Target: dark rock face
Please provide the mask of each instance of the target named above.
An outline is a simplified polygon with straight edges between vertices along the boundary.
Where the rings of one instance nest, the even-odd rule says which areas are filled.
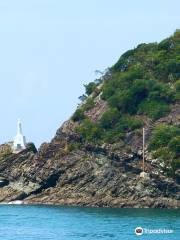
[[[124,152],[124,146],[122,143],[113,148],[109,145],[97,146],[90,144],[83,143],[81,138],[74,132],[74,127],[73,122],[67,121],[57,132],[51,143],[43,143],[37,153],[31,143],[29,148],[17,154],[4,155],[0,159],[0,203],[21,200],[26,204],[55,204],[83,206],[106,207],[132,207],[137,208],[141,207],[160,208],[175,208],[180,207],[180,186],[178,181],[166,177],[161,171],[157,163],[153,163],[152,158],[147,158],[146,169],[150,174],[150,179],[141,179],[139,175],[141,171],[141,154],[134,150],[129,153]],[[79,143],[78,148],[70,148],[71,145]],[[179,176],[177,171],[177,178]]]

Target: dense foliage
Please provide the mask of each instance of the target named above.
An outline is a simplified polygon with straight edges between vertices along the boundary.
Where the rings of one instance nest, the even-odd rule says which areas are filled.
[[[102,98],[108,101],[110,107],[117,108],[121,113],[138,114],[144,114],[155,120],[166,115],[170,109],[170,104],[176,102],[174,101],[179,100],[180,84],[180,31],[176,31],[172,37],[164,40],[158,44],[157,43],[149,44],[142,44],[133,50],[127,51],[111,69],[112,75],[112,80],[104,83]]]
[[[153,132],[150,143],[149,148],[154,151],[154,156],[164,163],[164,168],[170,175],[174,175],[175,171],[179,168],[180,168],[180,130],[177,126],[165,125],[161,124],[163,125],[158,126]]]
[[[178,29],[173,35],[159,43],[141,44],[134,49],[128,51],[122,55],[118,61],[105,75],[100,81],[91,82],[85,86],[85,94],[81,98],[84,102],[77,110],[73,116],[73,120],[79,122],[77,130],[80,135],[88,142],[93,142],[99,144],[103,144],[104,142],[113,143],[123,140],[128,132],[133,132],[140,135],[140,129],[144,124],[143,119],[150,118],[153,122],[165,116],[170,112],[171,106],[180,100],[180,32]],[[158,159],[164,169],[169,175],[174,176],[176,171],[180,166],[180,131],[179,126],[167,125],[163,124],[155,128],[150,139],[149,150],[153,152],[153,156]],[[108,110],[104,113],[99,121],[93,122],[86,116],[86,112],[92,109],[95,103],[94,98],[100,93],[101,99],[106,101],[108,105]]]
[[[79,121],[80,124],[77,130],[83,136],[86,141],[90,141],[98,143],[108,142],[113,143],[124,137],[128,131],[135,131],[143,125],[141,115],[151,118],[153,121],[165,116],[169,113],[172,104],[173,104],[180,99],[180,32],[178,29],[173,35],[159,43],[141,44],[137,46],[137,48],[128,51],[122,55],[118,61],[109,71],[104,77],[101,89],[97,87],[103,80],[92,82],[85,86],[86,91],[85,99],[86,97],[85,103],[77,110],[73,116],[73,121]],[[101,90],[101,99],[107,101],[109,107],[100,120],[95,123],[86,118],[85,112],[91,109],[94,105],[93,94],[96,96]]]

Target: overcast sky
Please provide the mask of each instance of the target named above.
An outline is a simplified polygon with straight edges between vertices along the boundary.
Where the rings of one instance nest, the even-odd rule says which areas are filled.
[[[28,141],[32,141],[38,146],[45,141],[50,141],[57,129],[64,121],[68,119],[76,108],[78,101],[78,97],[84,93],[83,83],[84,84],[94,80],[95,76],[94,72],[96,69],[103,70],[115,63],[124,51],[134,48],[138,43],[159,41],[174,33],[175,29],[179,28],[180,18],[179,14],[180,4],[180,0],[153,0],[149,1],[141,0],[27,0],[5,0],[0,2],[0,100],[1,106],[0,139],[0,143],[4,143],[13,139],[16,132],[17,119],[21,118],[23,125],[23,130]]]

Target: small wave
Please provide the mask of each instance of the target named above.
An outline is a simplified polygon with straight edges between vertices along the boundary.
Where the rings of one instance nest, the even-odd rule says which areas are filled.
[[[19,205],[23,204],[23,201],[19,200],[14,201],[8,202],[8,204],[13,205]]]

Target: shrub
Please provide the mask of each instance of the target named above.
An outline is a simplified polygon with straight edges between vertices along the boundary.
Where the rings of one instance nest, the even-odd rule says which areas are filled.
[[[167,50],[171,47],[170,46],[171,43],[169,38],[168,38],[164,40],[159,43],[158,48],[161,50]]]
[[[115,92],[116,91],[114,85],[113,87],[112,83],[108,84],[106,84],[104,85],[101,97],[103,100],[106,100],[112,96]]]
[[[28,143],[26,147],[28,150],[34,152],[32,153],[37,153],[37,150],[34,144],[35,143],[30,143],[32,142]]]
[[[127,122],[128,124],[128,128],[129,130],[133,130],[141,128],[143,125],[143,121],[134,117],[133,117],[129,116],[131,117],[126,117]]]
[[[89,84],[85,85],[84,84],[85,90],[85,91],[88,96],[92,94],[91,93],[95,90],[97,85],[96,84],[95,82],[90,82]]]
[[[100,124],[101,126],[106,129],[111,128],[117,123],[120,117],[120,113],[116,108],[112,108],[108,110],[103,114],[102,118],[101,116]]]
[[[177,92],[180,92],[180,79],[176,81],[175,84],[175,88]]]
[[[175,88],[176,92],[175,97],[176,100],[180,100],[180,79],[178,80],[177,80],[175,84]]]
[[[83,111],[87,111],[93,108],[95,104],[95,103],[93,99],[89,97],[86,102],[83,106]]]
[[[127,70],[129,64],[132,59],[133,61],[134,50],[130,50],[126,52],[120,57],[120,58],[116,64],[111,68],[114,71],[123,71]]]
[[[167,115],[169,113],[170,109],[169,105],[163,102],[159,102],[154,100],[147,100],[143,102],[139,105],[139,110],[138,112],[142,114],[146,114],[149,117],[155,120]]]
[[[166,84],[160,83],[155,83],[152,88],[148,97],[150,100],[163,101],[163,102],[170,103],[174,101],[174,90],[170,88],[170,86]]]
[[[168,148],[172,150],[176,155],[176,156],[180,156],[180,135],[178,136],[176,136],[171,139],[168,144]]]
[[[125,137],[125,132],[119,131],[117,130],[119,129],[115,129],[111,130],[106,130],[103,135],[102,140],[105,142],[107,142],[111,144],[115,142],[117,142]]]
[[[127,131],[134,131],[134,130],[139,128],[142,127],[143,123],[141,120],[137,119],[136,118],[129,115],[120,116],[120,113],[116,110],[118,109],[110,109],[104,114],[100,122],[100,126],[106,130],[101,132],[103,132],[103,133],[101,137],[103,141],[111,143],[113,143],[122,139],[125,137]],[[113,119],[114,121],[114,122],[112,121]]]
[[[119,109],[117,110],[124,112],[122,113],[127,113],[127,112],[131,114],[135,113],[137,109],[136,105],[133,102],[133,97],[130,91],[129,90],[126,90],[118,92],[115,94],[110,98],[109,98],[108,102],[111,108],[112,107]]]
[[[72,117],[72,120],[76,122],[76,121],[80,121],[84,119],[85,119],[84,111],[83,110],[79,108],[79,109],[76,110]]]
[[[153,132],[150,143],[150,149],[155,151],[154,153],[154,157],[159,158],[159,160],[164,162],[165,163],[165,167],[164,169],[169,175],[174,176],[175,172],[180,166],[180,160],[179,156],[180,152],[180,130],[178,127],[165,125],[159,125]]]
[[[102,131],[98,124],[93,123],[93,122],[88,119],[85,119],[82,123],[77,129],[77,131],[86,141],[91,142],[98,142],[101,138]]]
[[[160,125],[153,131],[152,136],[150,142],[150,149],[155,150],[161,147],[166,147],[170,142],[173,138],[180,135],[180,129],[177,127],[163,124],[161,125]]]
[[[82,95],[78,97],[81,102],[84,102],[87,98],[87,96],[83,94],[84,95]]]
[[[132,114],[136,113],[138,106],[148,95],[149,91],[149,84],[147,80],[139,79],[141,80],[135,80],[131,87],[127,89],[119,91],[110,98],[109,99],[108,101],[110,106],[113,107],[117,107],[120,111]]]
[[[79,143],[74,143],[76,142],[72,143],[69,143],[67,147],[68,149],[67,148],[68,152],[70,152],[75,151],[81,148],[81,144]]]

